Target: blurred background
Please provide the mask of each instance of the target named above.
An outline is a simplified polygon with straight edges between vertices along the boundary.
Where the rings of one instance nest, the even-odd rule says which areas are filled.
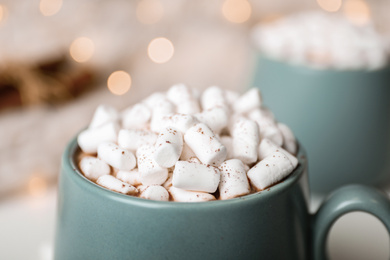
[[[243,92],[249,87],[252,81],[257,52],[252,43],[250,30],[259,23],[269,23],[293,13],[313,10],[340,14],[353,22],[364,20],[374,24],[383,35],[390,36],[390,2],[386,0],[309,0],[295,1],[237,0],[195,1],[173,0],[140,0],[136,1],[108,0],[0,0],[0,259],[52,259],[55,215],[56,182],[59,171],[61,155],[67,142],[87,125],[96,107],[103,103],[122,109],[158,90],[165,90],[175,83],[183,83],[203,90],[212,85]],[[367,229],[382,238],[369,250],[379,252],[380,259],[389,259],[388,236],[379,222],[369,216],[367,221],[374,224],[360,232],[366,233]],[[344,226],[333,234],[332,256],[336,259],[357,259],[355,254],[345,256],[345,247],[337,247],[344,239],[343,235],[352,228]],[[346,234],[350,241],[352,235]],[[367,244],[367,239],[360,243]]]

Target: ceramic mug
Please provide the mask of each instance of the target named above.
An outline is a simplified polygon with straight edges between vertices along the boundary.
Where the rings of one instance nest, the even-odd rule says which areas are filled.
[[[343,214],[353,211],[366,211],[378,217],[390,231],[390,203],[386,195],[372,188],[361,186],[350,186],[340,189],[322,205],[317,214],[311,215],[308,210],[309,190],[307,175],[307,160],[302,148],[298,154],[299,165],[290,176],[280,183],[264,191],[230,200],[190,203],[153,201],[125,195],[105,189],[86,179],[80,172],[75,161],[75,155],[80,151],[75,138],[68,145],[62,159],[62,165],[59,183],[55,247],[55,260],[73,259],[212,259],[326,259],[325,247],[327,234],[333,222]]]
[[[260,89],[264,98],[264,104],[272,110],[278,120],[289,125],[308,152],[310,164],[310,173],[309,180],[312,191],[319,194],[325,194],[343,185],[351,183],[357,183],[375,185],[388,183],[390,175],[390,67],[378,70],[369,71],[359,70],[320,70],[302,66],[293,65],[260,56],[259,55],[252,84]]]

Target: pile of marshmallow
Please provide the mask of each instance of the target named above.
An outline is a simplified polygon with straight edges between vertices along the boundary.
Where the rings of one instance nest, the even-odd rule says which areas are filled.
[[[88,128],[78,135],[78,144],[82,151],[79,160],[79,167],[85,177],[110,190],[147,199],[164,201],[193,202],[230,199],[263,190],[281,181],[289,175],[298,165],[296,140],[292,132],[286,125],[276,122],[272,113],[263,106],[260,92],[254,87],[241,96],[236,92],[225,90],[215,86],[210,87],[201,93],[182,84],[172,86],[166,93],[158,92],[119,113],[115,108],[104,105],[98,107]]]
[[[358,25],[351,23],[344,15],[319,12],[304,12],[306,13],[295,14],[268,24],[261,24],[255,27],[253,31],[253,38],[256,46],[263,54],[272,58],[297,64],[307,65],[315,68],[356,69],[363,69],[372,70],[381,68],[387,65],[389,61],[389,44],[384,36],[377,31],[372,23],[368,23],[364,25]]]

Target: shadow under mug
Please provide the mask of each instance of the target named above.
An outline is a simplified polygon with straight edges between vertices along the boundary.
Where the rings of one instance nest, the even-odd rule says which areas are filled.
[[[390,180],[390,67],[378,70],[369,71],[365,70],[322,70],[296,65],[292,65],[259,55],[252,85],[259,88],[264,98],[264,104],[272,110],[278,120],[289,125],[308,152],[310,164],[309,176],[310,186],[313,192],[319,194],[325,194],[341,186],[351,183],[357,183],[375,185],[382,185]]]
[[[308,210],[309,190],[307,178],[307,163],[305,153],[302,148],[298,154],[299,165],[287,179],[269,189],[253,194],[229,200],[191,203],[153,201],[116,193],[103,188],[88,180],[79,171],[74,158],[79,149],[75,138],[68,145],[63,155],[61,172],[59,181],[58,204],[55,245],[55,260],[73,259],[226,259],[326,259],[326,238],[332,224],[339,216],[352,211],[365,211],[378,217],[390,232],[390,203],[386,195],[372,188],[358,185],[347,186],[335,192],[321,207],[315,215],[310,215]]]

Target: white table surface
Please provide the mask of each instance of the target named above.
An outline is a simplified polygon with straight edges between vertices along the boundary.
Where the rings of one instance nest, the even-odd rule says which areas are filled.
[[[36,198],[29,196],[26,194],[8,198],[0,201],[0,259],[5,259],[22,260],[26,259],[35,260],[48,260],[53,259],[53,248],[56,205],[56,187],[50,187],[44,196]],[[348,259],[359,260],[373,259],[378,260],[385,259],[389,259],[389,237],[382,223],[372,216],[368,214],[360,212],[354,212],[340,218],[333,227],[329,235],[328,245],[331,259],[348,260]],[[317,209],[321,199],[314,196],[311,207],[313,210]]]

